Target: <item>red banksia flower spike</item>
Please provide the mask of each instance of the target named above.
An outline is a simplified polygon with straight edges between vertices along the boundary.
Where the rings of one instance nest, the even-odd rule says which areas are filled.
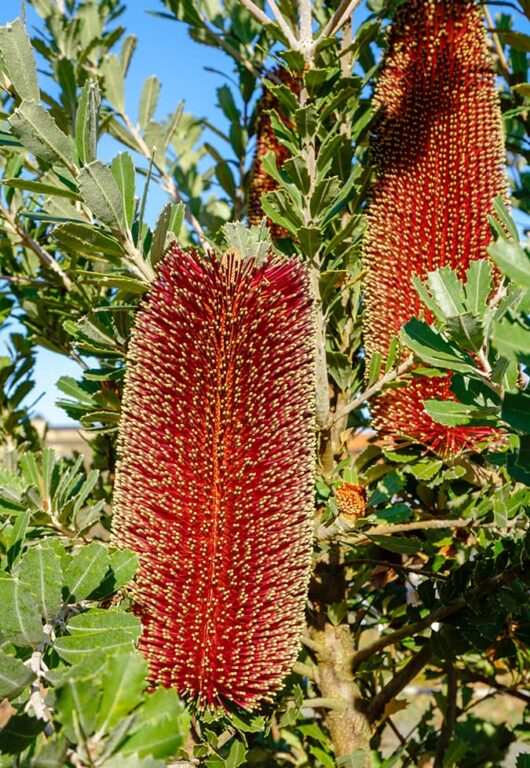
[[[265,86],[257,106],[256,133],[256,145],[248,198],[248,220],[249,226],[258,226],[264,217],[262,205],[262,196],[277,189],[277,183],[266,171],[263,166],[263,160],[269,152],[273,152],[279,169],[290,156],[288,149],[279,141],[273,129],[270,114],[272,110],[276,111],[280,117],[285,120],[282,109],[277,97],[270,91]],[[293,77],[283,69],[277,69],[274,74],[294,91],[298,91],[298,85]],[[267,217],[267,224],[273,239],[288,237],[289,233],[282,227],[272,222]]]
[[[365,289],[365,337],[368,356],[377,351],[386,356],[390,342],[404,323],[424,310],[410,280],[413,274],[424,280],[428,273],[448,264],[463,280],[470,261],[485,257],[491,237],[488,220],[494,198],[508,189],[501,164],[504,156],[498,95],[479,8],[468,0],[407,0],[398,9],[390,31],[388,45],[373,103],[381,110],[371,143],[377,175],[368,212],[368,223],[363,253],[367,270]],[[374,424],[381,434],[391,439],[406,436],[444,455],[470,448],[492,432],[482,427],[446,427],[432,421],[421,405],[426,398],[455,399],[450,390],[450,377],[431,379],[419,376],[402,388],[387,391],[372,402]]]
[[[133,590],[144,627],[140,645],[150,664],[152,679],[197,702],[200,707],[236,704],[251,710],[278,691],[297,656],[311,562],[314,450],[314,317],[307,269],[300,261],[271,255],[259,263],[230,252],[221,258],[205,258],[174,245],[159,265],[158,276],[137,315],[130,344],[119,445],[120,449],[112,534],[118,544],[138,552],[141,567]]]

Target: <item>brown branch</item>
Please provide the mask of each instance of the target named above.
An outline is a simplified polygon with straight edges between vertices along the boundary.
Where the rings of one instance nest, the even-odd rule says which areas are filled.
[[[479,599],[490,594],[511,581],[519,575],[527,565],[527,561],[524,564],[510,568],[502,573],[488,579],[478,586],[472,589],[465,595],[457,597],[447,605],[436,609],[419,621],[410,623],[362,648],[355,654],[352,662],[353,670],[357,669],[361,663],[374,654],[382,650],[390,645],[394,645],[404,639],[420,633],[429,628],[434,622],[441,622],[467,607],[469,602]]]
[[[7,208],[0,204],[0,217],[3,217],[12,229],[13,234],[17,234],[23,245],[35,253],[43,265],[52,270],[60,279],[66,291],[70,291],[73,286],[73,282],[51,255],[33,238],[29,234],[16,219]]]
[[[408,523],[376,526],[372,528],[362,530],[346,529],[342,526],[349,525],[339,516],[331,526],[320,525],[317,529],[316,535],[319,540],[327,540],[338,537],[349,537],[339,540],[345,543],[352,544],[356,546],[371,543],[370,536],[381,535],[392,535],[396,533],[400,533],[421,530],[452,528],[464,528],[472,525],[473,521],[464,519],[445,519],[423,520]]]
[[[505,686],[493,679],[470,671],[466,669],[461,670],[457,668],[457,672],[460,677],[471,682],[479,682],[489,686],[497,691],[501,694],[506,694],[525,702],[528,705],[530,705],[530,695],[512,686]],[[525,680],[525,687],[527,684]]]
[[[373,723],[384,717],[384,712],[386,704],[396,697],[418,674],[429,662],[432,656],[432,647],[430,643],[426,643],[410,660],[379,692],[371,701],[367,714],[368,720]]]
[[[414,362],[413,355],[410,355],[405,361],[389,372],[371,386],[369,387],[338,413],[334,414],[333,424],[357,408],[374,395],[378,393],[384,386],[398,379],[398,378],[412,369]]]

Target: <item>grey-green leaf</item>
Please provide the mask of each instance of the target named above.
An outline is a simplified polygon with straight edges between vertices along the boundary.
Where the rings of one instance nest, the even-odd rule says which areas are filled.
[[[37,647],[44,637],[43,628],[39,607],[28,586],[16,579],[6,576],[0,577],[0,604],[2,608],[1,637],[6,641],[11,642],[15,645],[23,647]]]
[[[27,150],[31,152],[37,157],[52,164],[59,164],[70,168],[74,167],[74,154],[72,140],[57,125],[46,109],[41,105],[31,101],[23,101],[21,105],[17,108],[8,120],[13,131]]]
[[[21,559],[18,569],[18,574],[21,580],[30,585],[32,593],[36,599],[42,616],[47,619],[52,619],[59,611],[62,601],[62,571],[60,558],[51,543],[45,540],[35,546],[29,548]]]
[[[92,80],[87,80],[84,85],[79,99],[79,103],[76,115],[75,135],[77,150],[80,162],[84,164],[89,163],[95,160],[97,155],[97,141],[98,117],[100,102],[100,96],[98,84]]]
[[[40,98],[36,66],[30,39],[22,22],[17,17],[15,21],[0,27],[0,51],[10,79],[19,97],[24,100],[38,102]]]
[[[125,220],[128,227],[131,227],[134,220],[135,202],[135,169],[133,160],[131,156],[128,152],[121,152],[113,160],[111,166],[111,172],[121,193],[123,209],[125,214]]]
[[[110,563],[109,555],[106,546],[93,542],[80,548],[65,571],[64,580],[67,590],[66,598],[77,601],[87,598],[100,585],[104,578]]]
[[[19,659],[0,651],[0,700],[6,697],[11,698],[18,696],[35,677],[34,673]]]
[[[127,654],[117,654],[109,658],[102,677],[103,693],[99,707],[96,728],[102,734],[109,733],[121,717],[134,709],[142,700],[144,688],[146,687],[147,664],[144,658],[135,652]]]
[[[160,91],[160,82],[156,76],[152,75],[145,80],[141,94],[139,107],[138,122],[144,132],[152,119],[157,105]]]
[[[83,167],[79,176],[79,183],[81,195],[95,216],[105,224],[114,229],[123,230],[125,218],[122,195],[111,171],[108,166],[98,160]]]
[[[104,77],[104,82],[105,94],[109,102],[118,112],[123,113],[125,108],[125,100],[124,77],[122,65],[118,58],[111,53],[103,62],[100,69]]]

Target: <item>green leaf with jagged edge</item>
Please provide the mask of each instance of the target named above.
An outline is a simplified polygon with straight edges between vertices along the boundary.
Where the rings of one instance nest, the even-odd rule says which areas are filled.
[[[74,167],[74,152],[72,140],[62,131],[46,109],[41,105],[33,102],[23,101],[8,119],[10,125],[14,133],[20,140],[26,149],[37,157],[51,164],[57,163],[68,168]]]
[[[16,578],[9,577],[6,573],[0,577],[0,603],[2,607],[2,620],[0,630],[0,635],[4,642],[9,642],[22,647],[37,647],[44,638],[43,627],[39,607],[28,586]]]
[[[17,567],[17,572],[20,579],[30,586],[31,592],[36,599],[42,616],[46,619],[51,621],[57,614],[62,604],[62,585],[63,577],[60,559],[55,548],[50,541],[45,539],[34,546],[30,546],[23,555]]]
[[[112,654],[132,651],[141,633],[140,620],[132,614],[114,610],[104,609],[91,609],[74,616],[67,623],[68,634],[63,635],[55,640],[53,646],[57,653],[66,661],[72,664],[77,664],[89,658],[95,651],[99,653]]]
[[[131,156],[128,152],[121,152],[113,158],[111,165],[111,172],[121,194],[125,221],[128,227],[132,227],[134,216],[136,203],[135,196],[135,169],[133,160]]]
[[[498,423],[499,413],[499,408],[488,408],[465,404],[450,400],[445,401],[430,399],[426,399],[423,404],[426,411],[432,419],[438,423],[448,426],[485,426],[489,425],[493,426]]]
[[[107,548],[103,544],[92,542],[78,550],[65,570],[64,575],[64,600],[77,602],[86,598],[100,586],[106,574],[110,564],[110,560]]]
[[[479,259],[471,262],[469,267],[466,272],[466,279],[464,287],[466,296],[465,302],[467,311],[473,315],[480,316],[484,313],[488,298],[492,290],[492,266],[490,261],[486,259]]]
[[[4,698],[10,699],[15,698],[35,679],[35,675],[30,668],[19,659],[0,651],[0,701]]]
[[[123,231],[125,222],[125,215],[122,194],[109,167],[100,161],[95,161],[84,166],[79,175],[79,186],[82,197],[95,216],[102,222],[113,229]]]
[[[0,27],[0,52],[10,80],[17,94],[22,100],[40,102],[40,93],[37,76],[36,64],[30,39],[22,22],[18,18],[12,22]]]
[[[161,85],[159,80],[156,75],[152,75],[145,80],[141,93],[138,114],[138,123],[141,129],[145,131],[152,120],[155,112],[158,101]]]
[[[132,581],[138,569],[139,565],[138,555],[134,552],[127,550],[109,551],[110,561],[109,569],[107,572],[104,579],[92,596],[95,600],[100,600],[111,595],[127,584]]]
[[[74,744],[78,742],[82,733],[87,738],[94,732],[101,693],[100,688],[94,680],[89,678],[84,679],[77,676],[72,669],[72,675],[66,675],[63,681],[55,690],[57,713],[67,739]]]
[[[157,220],[154,231],[150,255],[150,262],[152,266],[155,266],[162,258],[164,256],[166,244],[166,239],[168,234],[172,211],[172,205],[168,202],[163,208]]]
[[[233,222],[225,224],[222,228],[225,242],[228,248],[232,248],[238,252],[245,259],[251,258],[255,259],[261,264],[271,250],[272,246],[269,232],[263,220],[260,225],[247,228],[240,222]]]
[[[475,369],[474,361],[469,355],[444,338],[438,331],[416,318],[412,319],[404,325],[401,334],[404,344],[415,353],[418,357],[431,365],[443,368],[472,374]]]
[[[76,146],[80,163],[87,164],[96,160],[97,156],[98,119],[100,103],[100,96],[99,87],[97,81],[91,79],[87,79],[81,91],[78,106],[76,113],[75,134]]]
[[[488,251],[491,256],[499,268],[515,282],[524,287],[530,288],[530,255],[516,243],[509,242],[501,240],[498,240],[489,246]]]
[[[148,697],[139,711],[133,727],[133,733],[125,741],[119,752],[125,756],[136,753],[141,757],[151,755],[156,758],[169,757],[183,744],[189,725],[189,717],[175,690],[160,688]]]
[[[140,654],[117,654],[109,657],[102,673],[102,696],[98,709],[95,727],[102,734],[111,732],[121,718],[136,708],[142,700],[145,688],[148,669],[146,661]]]
[[[108,54],[100,66],[100,70],[104,78],[104,92],[108,101],[119,113],[123,113],[125,108],[125,98],[124,75],[122,66],[120,60],[113,54]]]
[[[526,362],[530,361],[530,335],[529,330],[517,322],[504,317],[500,322],[494,323],[492,331],[492,340],[493,344],[500,354],[504,356],[509,360]]]
[[[61,224],[53,229],[52,236],[62,248],[76,254],[83,254],[89,258],[104,262],[109,261],[118,265],[122,262],[124,251],[123,247],[117,239],[103,232],[95,226],[76,222],[70,222]]]

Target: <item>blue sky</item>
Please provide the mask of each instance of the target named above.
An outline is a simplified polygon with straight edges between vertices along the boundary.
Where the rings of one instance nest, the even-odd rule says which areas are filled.
[[[181,100],[185,100],[185,110],[197,116],[219,121],[223,117],[217,107],[216,89],[225,82],[221,76],[203,69],[208,66],[229,73],[232,67],[231,62],[224,54],[214,49],[199,45],[190,39],[183,24],[149,15],[147,10],[164,10],[162,3],[155,0],[128,0],[126,11],[119,20],[119,24],[127,28],[127,33],[136,35],[138,43],[128,76],[126,90],[128,110],[132,118],[136,118],[136,111],[142,84],[149,75],[156,74],[162,83],[159,103],[155,117],[161,117],[172,111]],[[40,400],[34,410],[36,415],[42,415],[53,425],[73,424],[62,410],[54,404],[59,395],[55,383],[63,374],[80,378],[79,366],[71,360],[42,349],[38,355],[36,370],[36,389],[28,399],[32,400],[40,395]],[[20,17],[21,0],[0,0],[0,25]],[[153,220],[162,204],[162,196],[152,195],[147,213],[148,218]],[[29,28],[40,25],[41,21],[30,5],[27,5],[27,19]],[[100,149],[101,158],[108,161],[112,155],[105,157],[110,148],[108,144],[103,144]],[[5,341],[0,340],[0,355],[5,354]]]

